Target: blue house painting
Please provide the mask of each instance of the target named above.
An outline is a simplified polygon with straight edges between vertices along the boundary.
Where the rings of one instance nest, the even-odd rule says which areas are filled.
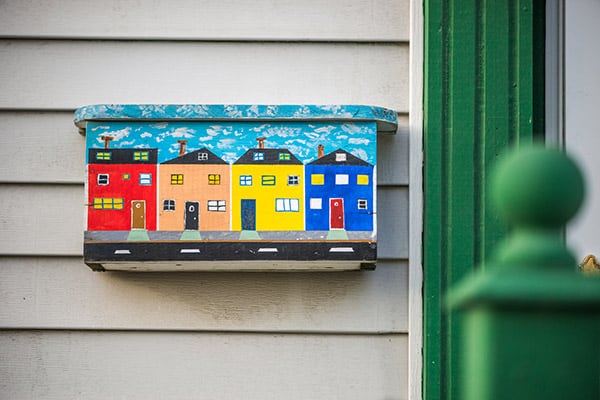
[[[324,156],[323,146],[319,146],[319,157],[306,165],[305,175],[306,179],[305,205],[306,215],[306,230],[330,230],[343,229],[349,231],[372,231],[374,226],[374,166],[344,150],[339,149]]]

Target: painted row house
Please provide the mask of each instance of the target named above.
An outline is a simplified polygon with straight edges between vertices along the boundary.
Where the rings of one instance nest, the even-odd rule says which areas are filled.
[[[157,185],[156,178],[158,149],[113,149],[105,148],[103,149],[89,149],[88,178],[88,230],[125,230],[138,229],[157,230],[156,212]]]
[[[290,231],[342,229],[356,231],[369,231],[374,229],[374,166],[340,148],[326,156],[321,145],[317,159],[305,165],[286,148],[265,148],[261,137],[258,148],[248,149],[232,166],[206,148],[186,153],[184,140],[180,140],[180,156],[164,162],[157,168],[157,149],[89,149],[88,187],[90,210],[88,214],[88,230],[123,230],[138,229],[172,231],[192,230],[197,231]]]
[[[232,216],[232,230],[304,230],[304,213],[300,202],[303,197],[304,165],[288,149],[268,149],[264,147],[262,138],[259,138],[259,148],[250,149],[239,158],[232,166],[232,201],[235,207]]]
[[[185,154],[185,141],[180,141],[181,148],[179,157],[164,162],[160,165],[159,178],[160,186],[159,209],[159,230],[203,230],[222,231],[229,230],[230,212],[229,202],[230,192],[230,183],[229,164],[205,148]]]
[[[306,230],[317,230],[344,229],[354,231],[369,231],[374,229],[373,187],[374,169],[372,165],[341,149],[332,152],[325,156],[321,155],[322,147],[320,147],[319,158],[306,165],[305,173],[309,180],[306,185],[305,203],[307,212],[306,221]]]

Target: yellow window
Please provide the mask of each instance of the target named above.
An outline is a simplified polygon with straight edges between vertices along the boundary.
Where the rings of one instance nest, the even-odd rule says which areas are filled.
[[[122,175],[122,179],[124,180],[128,180],[130,179],[130,175],[129,173],[125,173]]]
[[[139,152],[134,152],[134,160],[137,161],[148,161],[149,157],[149,152],[145,151],[137,151]]]
[[[123,198],[94,198],[93,203],[93,209],[123,209],[124,202]]]
[[[369,183],[369,176],[367,175],[357,175],[357,184],[360,185],[368,185]]]
[[[221,183],[220,176],[221,178],[220,174],[209,174],[208,177],[208,184],[211,185],[220,185]]]
[[[314,185],[324,185],[324,174],[312,174],[311,177],[311,184]]]
[[[96,159],[99,160],[111,160],[111,152],[98,152],[96,155]]]
[[[171,174],[171,184],[174,185],[182,185],[183,183],[183,174]]]
[[[262,185],[267,186],[274,186],[276,183],[276,176],[272,175],[264,175],[260,178],[262,178]]]

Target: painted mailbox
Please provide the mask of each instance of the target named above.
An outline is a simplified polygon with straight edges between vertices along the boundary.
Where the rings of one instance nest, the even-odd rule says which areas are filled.
[[[190,270],[341,270],[373,268],[376,260],[376,153],[377,133],[396,133],[397,117],[394,111],[378,107],[349,105],[310,106],[302,105],[93,105],[77,109],[74,123],[86,137],[86,166],[87,219],[84,240],[84,260],[94,270],[137,270],[141,271]]]

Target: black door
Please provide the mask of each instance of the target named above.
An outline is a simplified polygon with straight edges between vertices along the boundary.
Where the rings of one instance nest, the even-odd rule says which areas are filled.
[[[199,230],[199,202],[186,202],[185,221],[185,230]]]

